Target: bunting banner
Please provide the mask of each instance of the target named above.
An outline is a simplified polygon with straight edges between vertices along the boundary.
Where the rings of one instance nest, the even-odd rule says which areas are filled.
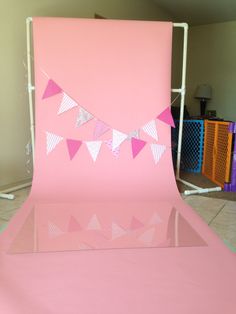
[[[112,225],[112,240],[119,238],[125,235],[126,235],[127,232],[120,226],[117,224],[113,222]]]
[[[147,246],[151,246],[153,241],[156,230],[155,227],[153,227],[151,228],[146,231],[139,237],[139,241],[146,245]]]
[[[68,232],[76,232],[81,230],[81,227],[77,220],[76,221],[75,217],[71,216],[70,219],[68,227]]]
[[[49,222],[48,225],[48,232],[50,237],[54,238],[62,235],[66,233],[62,231],[58,226],[51,222]]]
[[[62,92],[63,95],[57,114],[60,115],[74,108],[78,107],[79,109],[78,115],[76,119],[76,127],[80,127],[94,118],[96,119],[93,136],[94,141],[86,141],[79,139],[66,139],[67,148],[70,160],[74,160],[73,159],[79,150],[83,142],[85,143],[90,155],[95,163],[101,148],[103,141],[111,151],[114,157],[118,158],[120,153],[120,147],[125,140],[130,140],[133,159],[135,159],[148,142],[140,138],[140,129],[150,137],[156,141],[159,140],[156,123],[156,119],[157,119],[173,127],[175,126],[169,105],[154,119],[145,124],[139,129],[135,129],[127,134],[119,130],[113,128],[105,122],[97,118],[83,107],[63,90],[54,80],[49,79],[42,98],[44,99]],[[53,151],[60,142],[64,139],[63,137],[50,132],[46,132],[47,136],[47,155]],[[166,145],[160,145],[152,142],[150,145],[155,164],[157,164],[166,149]],[[112,138],[101,141],[98,141],[99,138],[110,130],[112,131]]]
[[[132,217],[132,220],[130,226],[130,230],[134,230],[144,227],[144,224],[139,220],[135,217]]]
[[[94,214],[91,218],[88,224],[87,229],[88,230],[102,230],[101,224],[100,223],[98,219],[96,214]]]

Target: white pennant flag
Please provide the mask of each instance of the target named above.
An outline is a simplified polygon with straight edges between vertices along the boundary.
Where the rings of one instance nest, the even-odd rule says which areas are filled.
[[[144,125],[142,128],[144,132],[156,140],[158,140],[158,138],[156,126],[156,122],[155,120],[151,120],[151,121]]]
[[[157,164],[162,156],[166,149],[166,146],[165,145],[155,144],[151,144],[151,149],[155,163],[156,164]]]
[[[126,231],[118,225],[116,223],[112,223],[112,240],[113,240],[122,236],[126,234]]]
[[[64,92],[63,91],[63,96],[60,106],[58,113],[59,114],[60,114],[69,110],[73,108],[78,106],[78,103],[76,102],[69,96]]]
[[[152,243],[155,233],[155,229],[153,226],[153,228],[146,230],[138,239],[146,245],[149,246],[153,245],[152,244]]]
[[[112,132],[112,150],[114,150],[118,147],[119,147],[121,143],[125,141],[128,137],[127,134],[121,132],[117,130],[113,129]]]
[[[46,134],[47,140],[46,138],[47,144],[47,155],[54,150],[54,149],[63,139],[63,137],[57,135],[49,132],[46,132]]]
[[[91,156],[94,162],[95,162],[99,153],[102,143],[102,141],[89,141],[85,142]]]
[[[88,112],[83,108],[80,108],[79,111],[79,116],[77,117],[76,126],[79,127],[83,125],[85,123],[92,119],[93,119],[93,115]]]
[[[100,230],[102,229],[99,221],[96,215],[94,214],[91,218],[88,224],[87,229],[88,230]]]
[[[55,237],[59,236],[63,234],[64,234],[66,233],[62,231],[58,226],[53,223],[49,222],[48,225],[48,232],[50,237]]]

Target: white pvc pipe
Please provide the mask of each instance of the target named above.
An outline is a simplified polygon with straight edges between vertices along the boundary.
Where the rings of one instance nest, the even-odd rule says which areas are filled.
[[[26,25],[27,45],[27,63],[28,91],[29,103],[30,123],[31,138],[32,148],[32,156],[33,162],[34,164],[35,140],[34,118],[33,99],[32,92],[34,89],[34,87],[32,85],[32,77],[31,58],[31,26],[32,18],[30,17],[29,16],[26,20]]]
[[[216,187],[212,188],[202,188],[194,190],[188,190],[184,191],[184,195],[202,194],[204,193],[215,192],[220,191],[223,189],[220,187]]]
[[[0,193],[0,198],[12,200],[16,197],[12,194],[10,194]]]
[[[178,181],[189,187],[193,188],[194,189],[202,189],[202,188],[191,183],[180,178],[179,177]]]

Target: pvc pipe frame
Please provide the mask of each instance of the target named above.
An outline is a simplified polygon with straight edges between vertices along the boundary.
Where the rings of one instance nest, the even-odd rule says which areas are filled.
[[[182,136],[183,130],[184,108],[185,103],[186,83],[186,78],[187,56],[187,52],[188,30],[188,23],[173,23],[173,26],[177,28],[183,28],[184,32],[183,49],[182,76],[181,88],[175,89],[170,89],[174,93],[181,93],[180,113],[179,124],[178,142],[177,157],[177,161],[176,180],[177,180],[192,188],[196,189],[196,193],[204,193],[204,190],[208,190],[209,191],[213,189],[204,189],[203,189],[188,182],[180,179],[180,164],[181,158]],[[32,84],[32,77],[31,54],[31,29],[32,17],[28,17],[26,20],[27,47],[27,60],[28,82],[29,109],[30,117],[30,125],[32,148],[32,152],[33,162],[34,164],[35,146],[35,131],[33,101],[33,97],[32,93],[35,88]],[[219,192],[219,187],[214,188]],[[189,191],[184,191],[187,193]],[[194,192],[192,190],[191,194]]]

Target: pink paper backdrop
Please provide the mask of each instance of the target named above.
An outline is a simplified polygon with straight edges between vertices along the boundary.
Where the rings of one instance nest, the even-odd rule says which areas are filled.
[[[176,187],[172,165],[170,145],[170,126],[156,119],[158,142],[140,130],[141,139],[148,142],[137,156],[133,159],[131,143],[125,140],[115,157],[103,142],[97,161],[93,161],[84,142],[93,140],[96,121],[92,120],[79,128],[75,125],[79,106],[57,116],[63,93],[42,99],[49,79],[54,80],[59,87],[88,111],[111,127],[127,134],[141,127],[161,114],[170,105],[170,94],[172,23],[51,18],[33,18],[36,92],[36,158],[33,187],[29,198],[0,237],[0,312],[6,314],[32,313],[37,314],[77,314],[118,314],[122,313],[137,314],[187,314],[191,313],[234,314],[236,306],[235,292],[236,284],[236,258],[223,244],[202,220],[182,201]],[[49,219],[64,231],[63,227],[70,229],[71,242],[66,239],[64,247],[80,239],[74,236],[94,213],[103,213],[103,219],[111,217],[124,228],[141,226],[148,212],[153,209],[157,210],[164,223],[160,229],[160,234],[164,241],[170,239],[163,247],[122,249],[90,250],[83,241],[83,250],[74,251],[43,253],[11,254],[15,251],[22,252],[61,250],[62,237],[49,241],[47,225]],[[47,154],[46,131],[64,137],[53,151]],[[166,146],[166,150],[159,162],[155,164],[150,147],[151,143],[158,143]],[[82,140],[82,145],[72,159],[65,139]],[[172,237],[176,226],[178,216],[178,248]],[[101,140],[111,140],[111,130],[102,134]],[[58,233],[58,229],[51,225],[52,235]],[[121,247],[128,247],[122,242]]]

